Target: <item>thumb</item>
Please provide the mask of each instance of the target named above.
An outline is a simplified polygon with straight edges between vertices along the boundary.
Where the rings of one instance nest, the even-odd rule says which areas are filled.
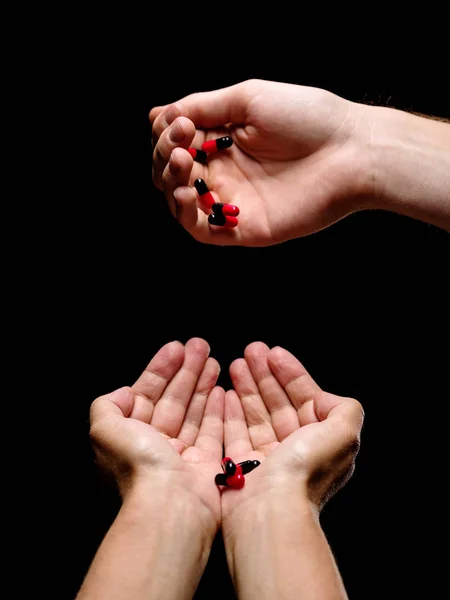
[[[134,404],[134,394],[129,386],[125,386],[114,391],[106,395],[101,396],[94,400],[90,409],[90,421],[91,423],[111,415],[117,415],[127,417],[130,415]]]
[[[243,83],[239,83],[231,86],[212,91],[204,92],[198,92],[184,97],[176,102],[176,106],[179,113],[191,119],[197,128],[204,129],[210,129],[216,127],[222,127],[228,124],[244,124],[246,121],[247,109],[251,96],[248,92],[248,87]],[[153,122],[163,111],[168,109],[170,105],[163,107],[155,107],[150,113],[150,120]]]

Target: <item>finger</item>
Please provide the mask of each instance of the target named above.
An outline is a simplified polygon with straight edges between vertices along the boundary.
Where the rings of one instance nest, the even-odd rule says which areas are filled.
[[[350,427],[361,432],[365,415],[362,404],[354,398],[342,397],[327,392],[323,392],[317,396],[316,405],[316,413],[320,421],[327,419],[342,419],[345,415],[345,420],[349,423]]]
[[[197,205],[199,204],[197,191],[193,188],[188,186],[182,186],[175,189],[173,193],[174,198],[177,204],[177,210],[178,220],[185,230],[189,232],[195,239],[203,243],[219,245],[238,245],[241,237],[239,226],[231,229],[218,226],[210,225],[204,208]],[[220,199],[215,192],[211,192],[218,203]]]
[[[159,107],[158,107],[150,112],[149,116],[152,127],[152,142],[154,147],[155,147],[161,134],[180,116],[188,117],[188,115],[184,113],[178,103],[174,103]]]
[[[130,416],[134,418],[145,422],[150,423],[153,413],[155,404],[157,403],[168,384],[179,370],[182,366],[185,354],[185,347],[178,341],[173,341],[163,346],[152,359],[144,371],[131,389],[135,394],[135,400],[132,412]]]
[[[322,423],[328,427],[329,433],[327,437],[332,444],[334,440],[336,457],[342,456],[342,449],[346,449],[349,465],[354,466],[354,462],[360,448],[361,434],[364,421],[364,411],[362,405],[356,400],[352,398],[344,398],[327,393],[323,393],[322,403],[319,403],[319,412],[320,416],[324,415],[329,407],[333,406],[327,414],[326,420]]]
[[[247,425],[243,409],[239,397],[234,390],[228,390],[225,395],[224,420],[224,441],[225,455],[233,457],[243,457],[248,458],[248,454],[253,451],[253,446],[251,442]]]
[[[216,386],[210,393],[207,400],[203,417],[195,444],[195,446],[203,450],[210,452],[214,459],[221,460],[223,447],[224,435],[224,412],[225,392],[222,387]]]
[[[198,230],[202,229],[206,232],[209,227],[204,214],[197,206],[197,193],[194,188],[187,186],[180,186],[173,190],[174,201],[176,208],[176,215],[180,224],[190,233],[194,230]]]
[[[128,453],[131,441],[122,435],[116,435],[121,422],[131,414],[133,407],[134,399],[134,395],[130,387],[123,387],[109,394],[97,398],[92,404],[90,408],[90,429],[89,431],[90,439],[97,459],[101,465],[103,454],[110,452],[124,456]]]
[[[297,358],[288,351],[278,346],[271,349],[267,357],[269,366],[274,375],[284,389],[291,402],[297,411],[300,425],[317,422],[318,418],[315,412],[315,399],[321,391],[321,389],[309,374]]]
[[[210,393],[216,384],[220,371],[219,363],[213,358],[209,357],[199,378],[192,397],[189,403],[184,419],[177,437],[186,447],[193,446],[197,438],[204,415],[204,412],[208,397]]]
[[[212,244],[220,246],[235,246],[242,245],[243,236],[239,230],[239,225],[233,228],[228,228],[209,224],[206,218],[200,214],[196,226],[188,230],[191,235],[198,241],[207,244]]]
[[[164,111],[167,105],[160,105],[162,106],[158,106],[152,107],[152,108],[149,112],[149,120],[152,127],[156,117]]]
[[[175,148],[172,153],[162,175],[162,187],[172,215],[179,219],[181,215],[180,205],[177,199],[174,195],[174,191],[179,187],[188,187],[191,175],[193,164],[192,156],[188,152],[182,148]],[[197,220],[197,205],[188,204],[183,209],[190,208],[195,210],[195,220]]]
[[[186,411],[208,357],[210,350],[209,346],[206,341],[200,338],[191,338],[185,345],[185,352],[183,364],[179,370],[168,384],[155,407],[152,417],[151,423],[157,430],[166,435],[173,438],[177,436],[183,423]]]
[[[297,411],[291,402],[283,387],[272,373],[268,363],[268,357],[270,349],[267,345],[261,342],[255,342],[245,347],[244,356],[253,378],[256,383],[263,401],[270,414],[272,426],[279,441],[283,440],[287,437],[294,431],[298,429],[300,425]]]
[[[230,375],[234,389],[239,397],[245,417],[251,441],[254,449],[259,450],[272,443],[278,441],[273,427],[270,415],[259,392],[258,387],[252,375],[245,359],[236,359],[230,366]]]
[[[189,117],[195,124],[197,128],[209,129],[215,127],[220,127],[230,123],[239,124],[244,124],[246,120],[248,105],[253,96],[251,83],[249,86],[246,82],[212,91],[195,93],[187,96],[177,101],[172,107],[181,114]],[[156,120],[161,117],[159,115]]]
[[[323,418],[320,423],[314,423],[310,426],[302,427],[300,431],[302,447],[314,448],[313,456],[315,469],[323,469],[324,465],[331,465],[330,470],[336,473],[340,471],[347,473],[351,467],[359,450],[361,433],[364,419],[364,412],[360,403],[354,399],[336,396],[322,391],[317,396],[317,401],[320,406],[321,418]],[[291,439],[295,447],[295,435]]]
[[[179,117],[168,127],[161,134],[154,148],[153,157],[153,164],[152,175],[153,181],[156,187],[161,190],[163,189],[162,175],[170,159],[173,150],[178,147],[186,149],[190,147],[194,138],[196,130],[192,121],[184,117]]]
[[[134,399],[134,395],[130,387],[122,387],[109,394],[101,396],[94,400],[90,408],[90,423],[93,424],[98,421],[111,415],[116,415],[124,417],[129,417],[133,409]]]

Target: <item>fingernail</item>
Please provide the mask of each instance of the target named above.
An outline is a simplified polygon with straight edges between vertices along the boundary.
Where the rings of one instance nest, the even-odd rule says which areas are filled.
[[[169,125],[179,116],[177,109],[173,106],[170,106],[167,110],[165,116],[165,120],[168,126]]]
[[[169,138],[173,143],[177,143],[181,142],[184,138],[185,136],[184,132],[180,126],[176,123],[171,126],[169,133]]]

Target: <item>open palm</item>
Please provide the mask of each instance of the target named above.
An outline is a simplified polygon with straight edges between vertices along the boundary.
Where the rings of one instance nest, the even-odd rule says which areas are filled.
[[[201,338],[191,338],[184,347],[180,342],[171,342],[162,347],[133,386],[115,392],[112,403],[108,396],[101,397],[94,402],[91,409],[91,434],[100,467],[112,472],[119,484],[126,488],[130,476],[138,477],[142,475],[151,478],[156,492],[159,482],[163,483],[169,478],[175,479],[181,488],[197,496],[209,510],[218,527],[220,520],[220,494],[213,484],[215,474],[219,471],[222,455],[224,390],[215,385],[219,374],[219,366],[215,359],[208,357],[210,346]]]
[[[270,349],[264,343],[256,342],[245,348],[245,358],[235,360],[229,368],[234,390],[227,391],[225,409],[225,453],[236,462],[257,459],[262,464],[246,476],[246,484],[242,490],[237,491],[224,487],[222,495],[222,518],[224,523],[230,520],[236,509],[253,510],[256,497],[263,501],[271,492],[284,494],[303,490],[310,500],[319,508],[344,484],[353,472],[355,459],[359,446],[359,434],[362,426],[363,416],[361,405],[355,399],[339,397],[322,391],[297,359],[285,349],[277,347]]]

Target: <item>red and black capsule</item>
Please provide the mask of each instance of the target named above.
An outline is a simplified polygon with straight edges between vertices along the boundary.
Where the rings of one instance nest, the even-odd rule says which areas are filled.
[[[205,164],[207,160],[207,153],[202,150],[197,149],[189,146],[188,151],[190,153],[194,160],[200,163]]]
[[[212,207],[212,209],[213,213],[217,214],[221,214],[227,216],[232,216],[236,217],[238,216],[240,211],[238,207],[234,205],[229,204],[215,203]]]
[[[223,214],[219,213],[211,213],[208,217],[209,224],[228,228],[232,228],[238,226],[238,219],[233,216],[227,216]]]
[[[222,461],[222,468],[224,472],[223,474],[217,474],[215,477],[215,484],[230,487],[237,489],[239,489],[243,487],[245,483],[245,478],[242,472],[242,469],[240,465],[236,465],[232,459],[226,456]]]
[[[228,148],[233,144],[233,139],[229,136],[226,136],[212,140],[203,142],[201,148],[204,152],[209,153],[221,150]]]
[[[261,464],[260,461],[256,460],[249,460],[238,463],[238,466],[240,466],[243,474],[246,474],[250,472]]]
[[[208,187],[203,179],[199,178],[195,180],[194,185],[199,195],[200,199],[204,205],[207,209],[211,209],[214,204],[216,203]]]
[[[238,489],[242,488],[245,483],[245,479],[244,474],[251,472],[255,468],[260,465],[260,461],[254,460],[249,460],[236,464],[229,457],[225,457],[222,461],[222,468],[224,473],[215,475],[215,481],[216,485],[231,487]]]

